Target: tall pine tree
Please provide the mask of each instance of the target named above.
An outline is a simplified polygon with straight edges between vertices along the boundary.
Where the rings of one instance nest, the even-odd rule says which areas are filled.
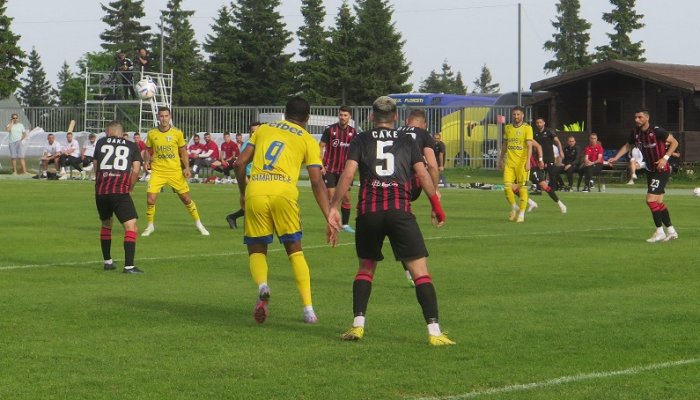
[[[232,4],[233,22],[237,27],[241,45],[235,48],[233,61],[238,64],[238,71],[241,81],[245,83],[238,88],[235,105],[278,105],[286,103],[287,98],[293,93],[293,75],[291,59],[293,55],[285,53],[285,49],[292,40],[290,32],[286,30],[285,25],[277,9],[280,4],[280,0],[239,0],[237,5]]]
[[[199,50],[199,46],[195,38],[195,33],[189,19],[195,12],[191,10],[182,10],[182,0],[169,0],[164,11],[162,9],[164,40],[164,71],[173,71],[173,94],[172,103],[180,106],[197,105],[204,104],[209,97],[203,89],[204,85],[203,76],[203,58]],[[157,50],[158,57],[161,50]]]
[[[588,45],[590,38],[588,31],[592,25],[579,16],[580,6],[579,0],[560,0],[556,6],[558,14],[556,20],[551,23],[557,31],[553,35],[553,40],[545,42],[544,49],[554,53],[553,59],[545,63],[544,70],[550,72],[564,73],[576,70],[592,64],[592,57],[588,52]]]
[[[145,16],[143,5],[144,0],[116,0],[109,3],[107,6],[100,4],[102,9],[106,14],[102,19],[109,27],[99,36],[103,41],[102,48],[116,55],[117,51],[124,51],[128,57],[133,57],[135,49],[142,46],[146,46],[150,41],[150,26],[141,25],[139,20]]]
[[[215,105],[233,105],[238,103],[239,90],[244,84],[239,73],[237,57],[242,51],[240,43],[240,33],[234,23],[232,13],[226,6],[222,6],[212,26],[212,33],[207,36],[202,46],[209,55],[209,61],[204,65],[206,81],[211,97],[208,103]]]
[[[467,90],[462,80],[461,73],[457,73],[456,77],[446,59],[442,65],[440,74],[433,69],[429,75],[422,83],[419,90],[424,93],[440,93],[466,95]]]
[[[64,61],[61,69],[58,74],[57,88],[54,92],[54,96],[59,106],[76,106],[82,104],[84,100],[84,79],[76,76],[72,73],[67,62]]]
[[[485,94],[498,93],[500,89],[500,84],[496,83],[495,84],[491,83],[492,81],[492,76],[490,70],[485,63],[482,67],[481,73],[479,77],[473,81],[474,87],[472,93],[478,93]]]
[[[326,13],[321,0],[302,0],[301,14],[304,18],[304,22],[296,33],[299,40],[299,55],[303,59],[295,64],[295,74],[300,94],[312,104],[330,104],[332,101],[328,94],[330,80],[327,61],[329,46],[329,33],[324,29],[323,24]]]
[[[12,34],[11,25],[13,18],[6,16],[6,0],[0,0],[0,99],[7,98],[20,87],[20,82],[19,77],[27,64],[24,60],[26,55],[17,44],[21,36]]]
[[[43,106],[49,106],[53,105],[52,96],[53,91],[42,65],[40,57],[34,47],[28,57],[29,63],[26,77],[21,78],[22,84],[18,92],[18,96],[23,105],[32,107]]]
[[[369,104],[378,97],[392,93],[401,93],[411,91],[412,85],[407,83],[411,74],[410,65],[405,58],[403,48],[405,42],[396,30],[392,21],[393,9],[386,0],[358,0],[355,6],[355,10],[357,17],[356,34],[358,43],[355,62],[357,67],[355,88],[351,91],[349,101],[355,104]]]
[[[357,50],[357,39],[355,35],[356,21],[347,2],[343,1],[335,20],[335,25],[331,30],[331,44],[328,49],[328,68],[333,79],[329,82],[329,95],[334,98],[337,105],[342,105],[349,104],[349,95],[351,91],[355,86],[357,81],[356,59],[355,54]]]
[[[595,58],[599,61],[617,60],[636,61],[647,61],[643,56],[645,51],[642,47],[642,42],[632,43],[629,35],[633,31],[644,27],[646,25],[639,21],[645,16],[635,12],[635,0],[609,0],[614,7],[612,11],[608,13],[603,13],[603,20],[613,25],[615,32],[606,34],[610,40],[610,44],[596,47],[597,52]]]

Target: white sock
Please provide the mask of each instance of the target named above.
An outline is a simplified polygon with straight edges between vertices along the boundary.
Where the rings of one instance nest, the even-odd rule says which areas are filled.
[[[537,204],[537,203],[533,201],[534,200],[528,198],[528,205],[532,206],[536,206]]]
[[[364,329],[365,323],[365,316],[355,316],[353,322],[353,327],[363,327]]]
[[[659,234],[664,234],[664,232],[663,227],[660,227],[656,229],[656,233]]]
[[[668,226],[667,229],[667,231],[669,234],[676,233],[675,228],[672,226]]]
[[[192,169],[192,170],[196,175],[198,168],[199,167],[195,165]]]
[[[407,279],[412,279],[412,277],[410,273],[410,271],[406,270],[405,272]]]
[[[556,203],[558,204],[560,208],[565,206],[561,200],[560,200]]]
[[[111,259],[107,259],[109,260],[104,260],[105,265],[106,264],[110,264],[109,265],[113,264],[113,260]]]
[[[427,325],[428,329],[429,335],[434,336],[439,336],[442,334],[438,323],[431,323]]]
[[[304,308],[303,310],[305,314],[315,314],[313,307],[314,306],[308,305],[310,306],[304,306]]]
[[[124,269],[132,269],[135,267],[133,266],[125,266]]]
[[[519,211],[519,205],[518,207],[517,203],[513,203],[515,204],[512,204],[512,209],[518,211]]]
[[[196,227],[200,228],[204,228],[203,223],[202,225],[201,220],[199,220],[195,222],[196,226]]]
[[[265,282],[264,282],[259,285],[259,291],[260,291],[264,288],[268,288],[269,290],[268,284]]]

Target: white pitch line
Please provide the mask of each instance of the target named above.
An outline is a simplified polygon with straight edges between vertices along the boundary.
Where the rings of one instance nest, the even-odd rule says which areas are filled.
[[[104,261],[100,260],[93,260],[91,261],[67,262],[40,264],[25,264],[4,266],[0,266],[0,271],[23,269],[40,268],[66,266],[93,265],[99,265]],[[510,236],[515,235],[520,235],[519,231],[514,233],[490,234],[480,234],[456,236],[445,236],[427,237],[423,239],[427,240],[460,239]],[[614,227],[616,228],[598,228],[578,230],[568,230],[539,232],[531,232],[530,235],[536,235],[540,234],[547,235],[554,235],[570,233],[578,233],[593,232],[628,229],[634,228]],[[184,255],[180,255],[157,257],[138,258],[138,260],[150,261],[171,260],[193,258],[201,258],[201,254],[188,254]],[[210,254],[211,257],[220,257],[240,255],[248,255],[247,251],[239,251],[235,252],[229,252]],[[303,246],[304,250],[308,250],[324,248],[328,248],[330,246],[326,244],[320,245]],[[268,252],[278,252],[283,250],[282,247],[269,249]],[[354,245],[354,241],[347,243],[341,243],[336,246],[345,246]]]
[[[633,375],[649,371],[653,371],[691,364],[695,364],[700,362],[699,358],[667,362],[634,367],[622,370],[604,372],[590,373],[559,377],[554,379],[538,382],[523,384],[510,385],[497,388],[493,388],[473,391],[464,394],[439,397],[426,397],[416,398],[416,400],[453,400],[468,399],[498,394],[524,391],[576,382],[614,377],[618,376]]]

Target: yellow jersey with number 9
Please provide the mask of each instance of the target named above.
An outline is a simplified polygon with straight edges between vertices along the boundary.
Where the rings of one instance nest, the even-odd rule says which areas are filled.
[[[506,165],[512,167],[524,167],[528,161],[527,158],[527,140],[533,140],[533,131],[531,126],[523,122],[520,126],[516,127],[511,124],[506,125],[504,135],[506,150]]]
[[[183,131],[171,126],[167,131],[163,132],[156,128],[149,131],[146,140],[146,146],[153,149],[152,162],[152,171],[162,173],[173,173],[182,174],[182,168],[180,158],[179,148],[186,145]]]
[[[250,180],[246,190],[246,197],[262,195],[282,195],[296,200],[298,196],[297,183],[302,165],[322,167],[319,143],[302,127],[287,120],[262,125],[258,128],[249,143],[254,147]]]

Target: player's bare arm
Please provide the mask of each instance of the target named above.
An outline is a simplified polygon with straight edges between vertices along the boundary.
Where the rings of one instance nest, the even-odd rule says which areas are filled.
[[[673,154],[676,150],[678,146],[678,141],[674,138],[672,134],[669,133],[666,142],[669,146],[668,147],[665,155],[656,162],[658,169],[663,169],[668,162],[668,159],[673,156]]]
[[[183,147],[179,147],[179,149],[180,157],[184,167],[183,174],[185,178],[190,178],[191,174],[189,163],[189,160],[187,150],[185,146],[181,146]]]
[[[527,141],[526,139],[527,151],[527,156],[525,165],[525,169],[526,171],[530,171],[530,163],[529,161],[532,155],[533,144],[534,140],[529,139]]]
[[[430,176],[435,187],[437,188],[439,183],[439,171],[437,159],[436,159],[434,150],[431,148],[423,148],[423,154],[427,164],[427,169]]]
[[[431,214],[432,223],[437,227],[441,227],[445,221],[445,215],[442,209],[439,198],[437,194],[436,187],[434,186],[430,176],[425,166],[422,162],[420,162],[413,165],[414,171],[420,182],[422,189],[426,194],[431,204],[432,211]]]
[[[533,140],[532,142],[532,146],[534,150],[536,150],[537,155],[536,157],[538,161],[537,163],[539,169],[543,169],[544,168],[543,155],[543,150],[541,146],[538,142]],[[529,157],[528,159],[528,164],[529,162]]]
[[[238,182],[240,199],[241,208],[245,208],[245,192],[247,184],[246,176],[245,174],[246,166],[252,159],[255,147],[251,142],[244,150],[235,161],[233,165],[237,181]]]

